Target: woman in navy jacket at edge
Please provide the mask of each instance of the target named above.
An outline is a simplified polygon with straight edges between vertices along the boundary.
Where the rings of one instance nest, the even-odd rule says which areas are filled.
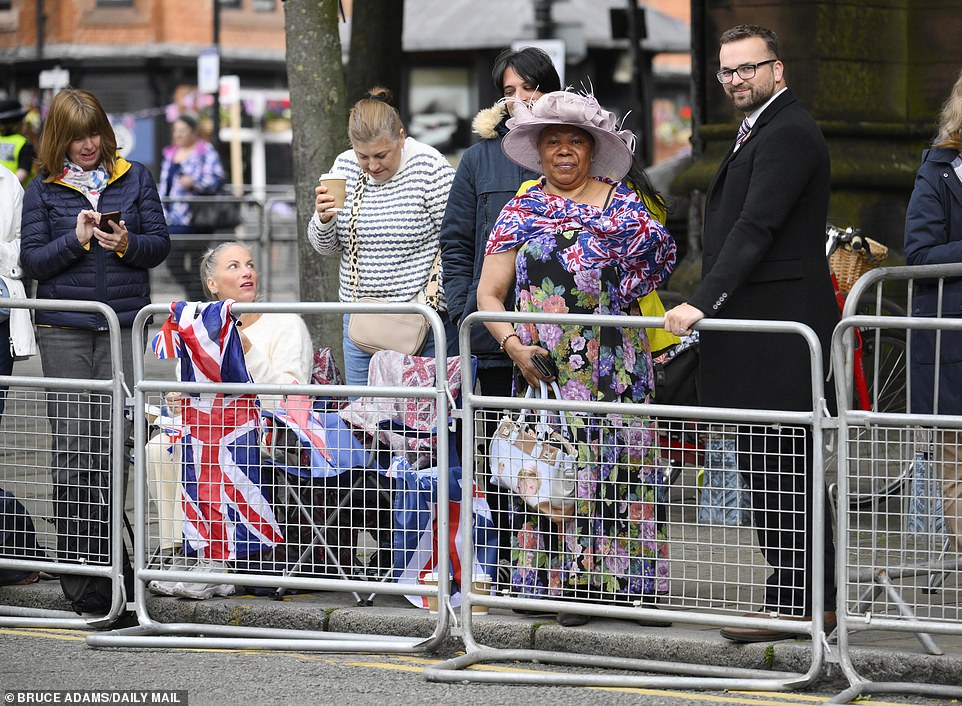
[[[66,89],[54,96],[40,142],[40,172],[25,192],[21,239],[21,264],[27,275],[38,281],[37,299],[104,302],[116,312],[121,327],[122,363],[126,384],[132,383],[131,329],[136,313],[150,302],[149,270],[163,262],[171,247],[164,215],[152,175],[141,163],[129,162],[117,153],[116,137],[102,106],[93,94],[83,90]],[[69,396],[51,390],[47,408],[52,434],[52,469],[60,550],[63,557],[66,515],[76,510],[78,488],[85,492],[103,491],[103,502],[110,497],[109,398],[70,391]],[[118,363],[111,358],[106,318],[95,312],[36,310],[36,322],[43,373],[45,378],[110,379]],[[101,213],[120,211],[118,223],[101,222]],[[114,479],[125,480],[123,468]]]
[[[906,214],[904,251],[908,265],[962,263],[962,72],[942,109],[938,133],[931,148],[924,151]],[[934,401],[935,379],[936,331],[915,330],[911,334],[911,412],[922,414],[962,415],[962,331],[941,331],[937,408]],[[962,526],[962,482],[959,470],[959,433],[947,430],[938,441],[941,450],[944,508],[947,535],[953,551],[959,551],[958,539]],[[916,281],[911,313],[915,316],[939,316],[957,318],[962,316],[962,280],[952,279],[945,282],[940,303],[937,281]]]

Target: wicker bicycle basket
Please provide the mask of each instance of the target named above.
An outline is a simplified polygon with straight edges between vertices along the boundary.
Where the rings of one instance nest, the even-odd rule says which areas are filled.
[[[866,247],[860,250],[853,250],[851,244],[847,243],[835,250],[829,257],[830,270],[836,277],[840,292],[847,294],[859,278],[867,272],[881,265],[888,255],[888,248],[884,245],[869,238],[863,238]]]

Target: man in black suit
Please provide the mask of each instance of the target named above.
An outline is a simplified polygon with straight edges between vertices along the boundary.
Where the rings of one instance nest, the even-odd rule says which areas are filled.
[[[830,166],[827,145],[815,121],[787,87],[775,33],[763,27],[744,25],[727,30],[720,38],[720,70],[715,74],[735,107],[746,115],[738,135],[707,191],[701,284],[689,300],[666,313],[665,329],[682,334],[705,316],[731,319],[796,321],[809,325],[820,338],[824,367],[828,366],[831,335],[839,316],[824,250],[824,236],[830,191]],[[811,619],[811,522],[812,435],[809,429],[744,424],[738,426],[739,469],[751,492],[754,525],[761,550],[773,570],[766,583],[762,613],[788,619]],[[800,336],[702,331],[701,340],[700,394],[703,405],[734,408],[807,411],[813,409],[809,349]],[[835,623],[834,545],[830,512],[825,504],[825,627],[830,632]],[[792,632],[729,627],[721,631],[725,637],[742,643],[795,637]]]

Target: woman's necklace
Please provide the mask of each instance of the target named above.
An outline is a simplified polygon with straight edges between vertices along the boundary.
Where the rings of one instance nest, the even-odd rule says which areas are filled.
[[[569,200],[580,203],[584,203],[581,199],[582,195],[591,187],[594,182],[590,177],[580,188],[572,192],[563,192],[559,189],[556,193],[560,196]]]

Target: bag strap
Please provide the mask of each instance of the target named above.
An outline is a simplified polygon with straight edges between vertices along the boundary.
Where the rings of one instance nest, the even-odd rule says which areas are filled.
[[[359,240],[357,232],[357,223],[361,201],[367,185],[368,177],[367,173],[362,170],[359,174],[353,193],[351,210],[348,225],[348,238],[350,273],[350,279],[353,301],[357,301],[359,297]],[[439,243],[429,272],[427,281],[423,289],[425,303],[436,311],[440,304],[440,294],[441,249]]]
[[[439,291],[440,287],[441,253],[440,245],[439,245],[430,269],[424,291],[425,304],[438,311],[440,303]]]
[[[549,389],[559,401],[565,399],[556,380],[549,383],[541,379],[539,388],[535,388],[529,384],[524,399],[550,399]],[[548,409],[540,409],[535,427],[537,436],[547,438],[551,432],[551,427],[548,421]],[[567,411],[558,411],[558,418],[562,437],[573,444],[574,440]],[[515,421],[519,428],[523,428],[530,409],[522,408]]]
[[[557,380],[553,380],[550,384],[543,380],[540,380],[540,397],[546,400],[550,398],[549,389],[553,392],[556,399],[563,400],[564,398]],[[575,441],[569,425],[568,411],[558,411],[558,415],[561,432],[562,437],[571,442]],[[543,426],[544,433],[550,434],[550,426],[548,423],[548,411],[542,408],[542,414],[539,423]],[[535,397],[539,396],[537,391],[535,391]]]
[[[348,237],[350,272],[353,302],[358,300],[359,284],[359,241],[357,231],[357,222],[362,198],[366,188],[368,178],[366,172],[360,169],[353,193],[351,209],[348,226]]]

